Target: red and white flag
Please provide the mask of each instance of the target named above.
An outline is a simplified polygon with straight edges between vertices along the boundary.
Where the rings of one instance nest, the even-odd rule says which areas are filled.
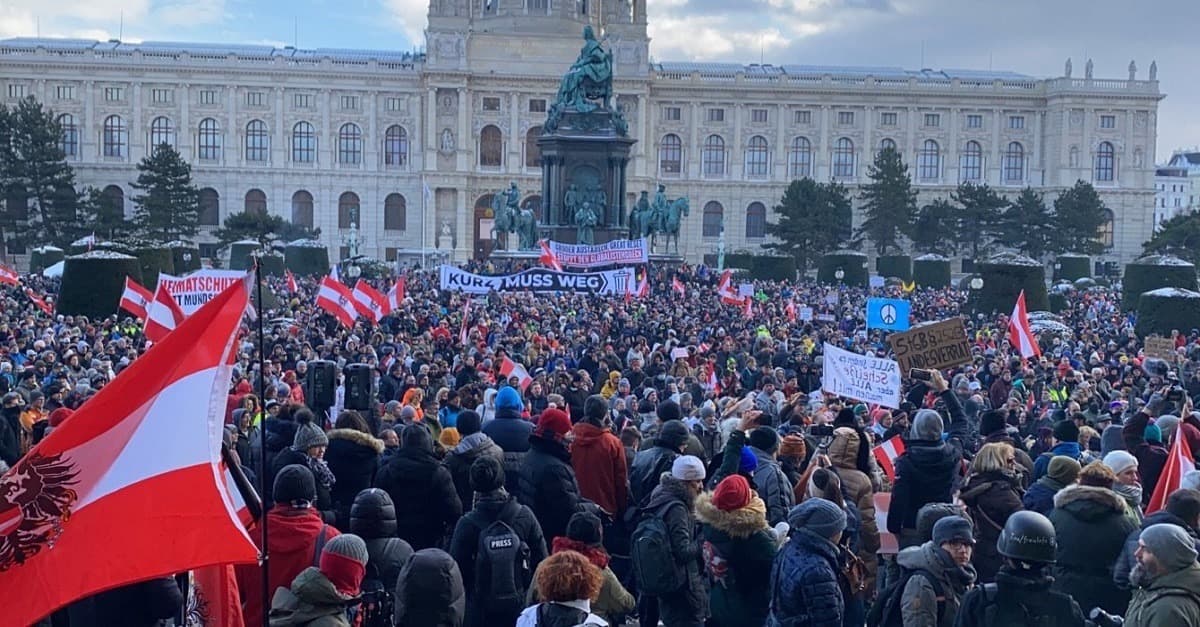
[[[672,277],[672,289],[682,297],[686,297],[686,288],[682,282],[676,277]]]
[[[108,384],[0,478],[0,590],[21,592],[6,595],[0,627],[27,626],[76,600],[116,587],[217,564],[255,563],[259,553],[237,517],[221,471],[224,402],[231,374],[225,363],[248,300],[247,286],[240,282],[218,295]],[[50,585],[34,585],[30,582],[54,582]]]
[[[385,296],[362,279],[358,279],[353,292],[356,307],[363,316],[372,319],[377,325],[390,311],[387,300]]]
[[[19,284],[20,282],[19,276],[15,270],[4,264],[0,264],[0,284],[6,284],[15,286]]]
[[[727,269],[722,273],[717,286],[717,293],[721,300],[725,304],[742,306],[747,299],[739,294],[737,290],[732,284],[732,271]]]
[[[402,275],[395,282],[387,294],[387,301],[389,313],[398,309],[403,301],[406,297],[406,277]]]
[[[895,482],[895,460],[906,451],[903,440],[900,435],[896,435],[873,448],[873,453],[880,467],[887,475],[891,481]]]
[[[26,288],[25,292],[27,296],[35,306],[46,314],[51,316],[55,313],[53,307],[47,303],[45,299],[38,295],[31,288]]]
[[[522,393],[524,392],[533,379],[522,365],[505,356],[500,366],[500,372],[506,381],[515,376],[519,379],[519,388]]]
[[[145,320],[148,306],[153,299],[153,295],[149,290],[130,278],[126,276],[124,290],[120,302],[120,308],[135,315],[138,319]]]
[[[288,291],[294,294],[298,292],[298,284],[293,273],[289,270],[285,269],[285,273]]]
[[[542,252],[539,257],[539,262],[548,267],[562,273],[563,269],[557,257],[551,249],[547,240],[542,239],[538,242]]]
[[[744,301],[743,316],[747,319],[753,319],[753,311],[752,309],[753,299],[745,296]]]
[[[358,314],[354,298],[349,288],[343,284],[332,275],[323,278],[320,282],[316,300],[316,305],[335,317],[346,327],[353,327]]]
[[[785,313],[789,321],[794,323],[797,318],[797,312],[794,300],[789,300],[785,308]]]
[[[146,308],[146,316],[143,333],[150,342],[159,342],[183,322],[186,316],[173,298],[167,291],[164,284],[160,282],[156,289],[153,298]]]
[[[464,346],[468,345],[469,335],[469,315],[471,303],[471,299],[469,296],[465,301],[463,310],[460,334],[460,344]]]
[[[1191,450],[1186,438],[1177,430],[1168,458],[1159,478],[1154,491],[1145,511],[1146,516],[1164,508],[1168,496],[1181,487],[1183,475],[1195,468]]]
[[[1009,322],[1010,342],[1016,347],[1023,358],[1039,357],[1041,355],[1037,340],[1033,333],[1028,319],[1024,291],[1022,290],[1019,295]]]

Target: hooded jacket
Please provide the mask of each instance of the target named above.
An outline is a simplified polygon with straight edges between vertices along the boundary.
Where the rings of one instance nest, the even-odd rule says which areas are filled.
[[[274,507],[268,513],[268,547],[270,562],[268,586],[272,590],[288,586],[305,568],[316,565],[319,555],[319,547],[340,533],[336,528],[323,522],[318,512],[312,508],[296,509],[285,504]],[[257,564],[244,564],[235,566],[235,574],[244,605],[243,614],[247,625],[261,625],[264,602],[261,596],[261,567]],[[261,549],[261,534],[251,534],[253,542]]]
[[[894,534],[915,529],[917,513],[922,506],[931,502],[951,502],[952,496],[961,483],[961,463],[964,455],[961,443],[970,429],[954,391],[948,390],[940,395],[948,410],[950,421],[945,427],[951,436],[948,442],[938,439],[905,439],[905,453],[895,460],[896,479],[893,485],[892,498],[887,518],[887,530]]]
[[[1048,516],[1054,507],[1054,496],[1067,486],[1056,479],[1046,475],[1034,482],[1022,497],[1022,504],[1025,509]]]
[[[465,611],[465,596],[462,576],[455,561],[444,551],[432,548],[418,551],[403,569],[396,586],[394,597],[394,615],[396,627],[462,627]]]
[[[470,468],[474,461],[483,457],[491,457],[504,464],[504,452],[492,439],[482,432],[467,435],[452,449],[447,454],[444,463],[450,473],[464,511],[470,509],[473,497],[473,491],[470,484]]]
[[[580,494],[570,454],[563,443],[538,435],[531,435],[530,440],[531,447],[523,461],[519,474],[517,498],[520,503],[529,507],[536,516],[545,537],[552,538],[566,535],[566,527],[571,516],[579,510]]]
[[[1155,524],[1174,524],[1185,530],[1195,539],[1196,547],[1200,551],[1200,540],[1197,536],[1196,530],[1179,517],[1164,509],[1145,516],[1140,528],[1130,533],[1126,539],[1121,553],[1114,566],[1113,579],[1117,586],[1125,590],[1131,589],[1130,576],[1132,569],[1136,563],[1134,553],[1137,549],[1141,531]]]
[[[681,434],[669,428],[665,434],[652,440],[652,446],[638,452],[633,459],[629,475],[632,503],[636,505],[644,504],[659,483],[659,479],[663,472],[669,472],[674,461],[680,454],[680,449],[689,441],[686,427]]]
[[[534,428],[532,423],[522,418],[520,409],[516,407],[496,407],[494,419],[484,422],[482,430],[503,452],[503,463],[506,480],[506,489],[511,493],[516,493],[518,474],[524,458],[530,447],[529,438],[532,434]]]
[[[1006,472],[987,472],[972,475],[961,493],[960,498],[967,507],[976,528],[976,544],[971,561],[976,570],[978,583],[991,583],[1004,560],[996,548],[1000,533],[1011,514],[1022,509],[1022,494],[1017,476]]]
[[[842,627],[845,610],[845,603],[839,583],[840,564],[838,547],[827,539],[819,536],[806,529],[792,530],[789,541],[781,548],[773,563],[770,579],[770,602],[767,627],[790,627],[794,625],[809,627]]]
[[[857,468],[857,454],[860,444],[860,436],[853,428],[843,427],[835,430],[833,440],[829,445],[827,453],[834,466],[841,483],[841,487],[844,498],[856,505],[862,524],[860,532],[858,556],[864,560],[870,573],[874,573],[877,560],[873,558],[880,547],[880,536],[875,516],[874,493],[871,481],[867,474]]]
[[[760,497],[766,505],[768,523],[773,525],[786,520],[788,512],[795,503],[793,487],[774,455],[753,446],[748,447],[757,460],[757,467],[754,473],[754,484]]]
[[[1200,624],[1200,565],[1193,563],[1185,568],[1158,576],[1144,588],[1140,588],[1134,592],[1131,603],[1125,616],[1125,626],[1130,627],[1189,627]]]
[[[367,547],[369,558],[366,568],[365,579],[375,579],[381,582],[386,590],[394,587],[401,570],[414,553],[412,547],[405,541],[395,536],[397,528],[395,510],[394,506],[386,492],[378,489],[367,489],[356,497],[350,512],[349,531],[363,539]]]
[[[354,429],[335,429],[326,433],[329,441],[324,458],[330,470],[337,479],[330,491],[337,526],[341,529],[348,528],[350,508],[359,492],[371,486],[378,468],[381,455],[384,449],[384,441]]]
[[[923,573],[918,573],[909,578],[902,593],[901,610],[905,627],[949,627],[953,625],[967,587],[975,581],[975,572],[972,566],[959,567],[947,552],[930,541],[918,546],[905,548],[897,555],[897,562],[901,568],[909,570],[925,570],[937,579],[945,596],[943,613],[938,617],[936,590]]]
[[[586,421],[577,423],[573,428],[575,436],[570,449],[571,463],[575,471],[581,496],[595,503],[612,516],[619,516],[624,510],[628,501],[628,488],[627,465],[624,448],[619,439],[607,430]]]
[[[438,461],[433,452],[432,438],[427,429],[416,425],[403,429],[402,446],[396,453],[377,473],[375,486],[388,492],[396,508],[398,535],[407,541],[417,550],[437,546],[462,514],[462,506],[449,471]]]
[[[739,625],[763,625],[769,610],[771,566],[778,546],[766,520],[766,506],[759,497],[752,495],[749,505],[733,511],[722,511],[712,504],[712,494],[705,492],[696,499],[695,511],[697,520],[702,524],[703,554],[708,575],[712,583],[709,590],[710,627],[735,627]]]
[[[686,573],[685,584],[676,592],[659,597],[660,618],[665,625],[702,623],[708,615],[708,590],[700,569],[701,547],[695,532],[694,499],[683,482],[673,479],[668,472],[660,477],[660,483],[651,494],[646,505],[647,515],[661,515],[670,540],[672,555],[677,565]]]
[[[316,567],[309,567],[296,577],[289,588],[281,587],[277,589],[273,598],[269,617],[271,627],[352,627],[345,611],[354,598],[342,595],[335,588],[333,583]]]
[[[1114,583],[1113,568],[1127,537],[1138,527],[1126,514],[1127,507],[1121,497],[1106,488],[1075,485],[1064,489],[1055,496],[1055,508],[1048,516],[1054,526],[1058,541],[1054,571],[1054,589],[1071,595],[1086,613],[1097,606],[1112,614],[1124,614],[1130,595]]]

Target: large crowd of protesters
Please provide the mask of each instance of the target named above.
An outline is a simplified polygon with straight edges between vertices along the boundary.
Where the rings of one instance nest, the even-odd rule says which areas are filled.
[[[1180,437],[1200,456],[1200,415],[1190,401],[1200,395],[1200,329],[1178,329],[1173,360],[1149,359],[1116,290],[1069,290],[1060,319],[1068,330],[1040,335],[1041,356],[1024,360],[1013,350],[1005,314],[968,312],[965,292],[888,286],[869,290],[810,282],[756,282],[750,309],[721,303],[715,270],[686,267],[650,271],[651,295],[633,298],[509,293],[473,297],[439,291],[437,273],[409,270],[403,305],[376,325],[362,318],[350,329],[315,306],[316,282],[302,279],[294,294],[280,278],[268,281],[280,306],[261,313],[265,337],[261,356],[254,322],[244,327],[228,396],[225,442],[266,505],[269,598],[264,598],[259,566],[236,567],[245,625],[270,625],[459,627],[618,625],[690,627],[1061,625],[1200,626],[1200,474],[1189,459],[1178,489],[1151,505],[1174,443]],[[10,465],[146,350],[139,323],[123,313],[100,320],[42,314],[14,291],[0,312],[0,460]],[[904,382],[904,401],[893,409],[822,393],[823,345],[888,358],[885,332],[865,328],[865,299],[882,295],[909,299],[914,322],[964,318],[973,361]],[[122,587],[72,605],[45,622],[57,626],[152,625],[187,613],[188,587],[165,580]],[[316,406],[308,372],[317,362],[332,362],[339,383],[330,407]],[[372,378],[369,403],[349,402],[343,373],[350,364],[367,364]],[[890,477],[872,450],[897,436],[904,444]],[[532,383],[500,374],[507,361],[523,365]],[[797,320],[790,304],[812,309],[812,320]],[[471,271],[500,273],[508,269],[471,263]],[[40,290],[53,295],[54,284],[32,277]]]

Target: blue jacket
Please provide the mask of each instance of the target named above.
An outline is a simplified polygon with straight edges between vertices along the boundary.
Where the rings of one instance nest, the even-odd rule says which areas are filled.
[[[804,529],[792,531],[790,540],[778,553],[773,563],[771,575],[771,599],[767,627],[842,627],[845,607],[838,581],[838,551],[834,544]]]
[[[1022,497],[1022,504],[1025,509],[1047,516],[1054,508],[1054,497],[1057,492],[1065,487],[1059,482],[1049,477],[1043,477],[1032,484]]]
[[[1034,471],[1034,480],[1039,479],[1045,475],[1048,470],[1048,466],[1052,457],[1057,456],[1066,456],[1078,461],[1082,456],[1082,452],[1081,448],[1077,442],[1060,442],[1048,451],[1042,454],[1035,460]]]

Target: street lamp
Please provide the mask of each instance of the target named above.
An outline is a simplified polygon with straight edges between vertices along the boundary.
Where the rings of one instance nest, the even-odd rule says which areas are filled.
[[[838,268],[834,274],[835,278],[840,282],[845,277],[845,273],[842,268]]]
[[[979,290],[983,288],[984,282],[981,277],[973,277],[969,283],[969,287],[973,290]]]

